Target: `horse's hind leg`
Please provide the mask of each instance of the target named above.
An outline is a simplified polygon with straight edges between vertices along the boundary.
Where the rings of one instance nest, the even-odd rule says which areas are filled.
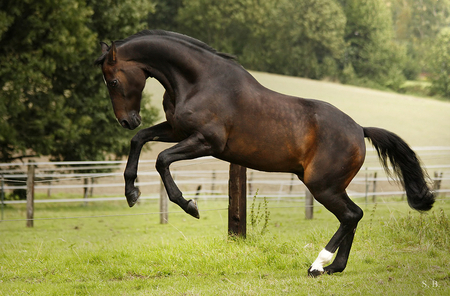
[[[318,191],[312,193],[318,201],[334,214],[341,223],[339,228],[332,238],[322,251],[320,252],[318,257],[311,266],[308,271],[308,275],[316,277],[315,276],[325,273],[331,274],[335,272],[340,272],[344,270],[346,266],[357,225],[363,215],[363,211],[353,202],[349,198],[345,191],[339,194],[331,194],[328,192],[316,192]],[[330,262],[337,249],[339,249],[338,253],[334,261],[331,265],[324,267],[324,265]]]
[[[328,274],[331,274],[335,272],[342,272],[346,267],[348,260],[355,233],[356,229],[356,225],[354,229],[354,230],[347,234],[339,247],[338,252],[335,259],[334,259],[333,263],[325,267],[324,268],[324,272]]]

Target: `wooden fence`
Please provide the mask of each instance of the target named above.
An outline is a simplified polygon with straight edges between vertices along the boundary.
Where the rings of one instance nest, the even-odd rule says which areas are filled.
[[[3,207],[8,204],[27,203],[27,227],[33,227],[34,202],[86,202],[117,200],[124,200],[122,194],[124,186],[122,174],[125,161],[103,161],[101,162],[31,162],[24,164],[0,164],[2,221],[3,219]],[[246,197],[253,197],[257,188],[260,195],[274,201],[293,200],[305,203],[305,218],[313,219],[313,198],[304,185],[292,175],[259,172],[232,165],[228,168],[228,164],[209,157],[173,166],[172,171],[178,184],[186,196],[204,200],[222,198],[229,198],[229,233],[245,236],[246,228]],[[364,199],[364,203],[375,202],[378,196],[403,195],[404,193],[398,185],[389,181],[382,168],[378,164],[377,156],[369,153],[365,164],[348,189],[349,195],[354,199]],[[450,147],[440,147],[441,149],[423,148],[419,154],[427,165],[427,169],[433,181],[433,186],[438,196],[445,197],[450,193]],[[167,223],[168,219],[167,198],[158,175],[154,169],[154,161],[141,161],[137,184],[144,193],[141,199],[160,199],[160,223]],[[21,190],[26,192],[26,200],[6,200],[5,196]],[[79,192],[80,198],[51,198],[57,192]],[[95,189],[96,194],[109,195],[108,197],[91,198]],[[40,192],[40,198],[35,199],[35,192]],[[42,198],[42,192],[46,192],[47,198]]]

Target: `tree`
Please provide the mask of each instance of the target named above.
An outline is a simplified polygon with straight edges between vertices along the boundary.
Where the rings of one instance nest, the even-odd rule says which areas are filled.
[[[429,53],[427,57],[430,79],[432,82],[431,91],[433,95],[436,94],[446,98],[450,98],[450,28],[444,28],[438,35],[431,47]]]
[[[101,75],[101,71],[93,66],[93,62],[100,52],[98,41],[125,37],[144,27],[149,5],[146,1],[123,1],[101,0],[84,1],[56,0],[43,1],[35,0],[1,2],[0,7],[0,104],[0,160],[4,162],[29,155],[49,155],[56,160],[100,160],[111,154],[118,156],[126,154],[131,134],[121,129],[115,120]],[[143,110],[143,118],[148,123],[154,121],[156,114],[154,110]]]
[[[352,68],[357,78],[371,80],[383,86],[387,86],[395,89],[398,88],[404,79],[402,72],[403,71],[406,52],[404,47],[394,42],[394,34],[393,30],[391,12],[384,0],[341,0],[347,20],[345,32],[345,40],[348,44],[342,68],[348,67]]]
[[[246,35],[245,21],[250,21],[245,16],[249,5],[255,0],[225,0],[221,1],[207,0],[192,0],[184,3],[183,7],[178,10],[177,21],[181,32],[198,39],[206,43],[220,51],[236,54],[242,52],[242,46],[239,37]],[[268,0],[263,0],[259,2],[265,3]]]
[[[238,56],[241,63],[250,69],[264,71],[315,78],[320,78],[329,74],[331,69],[335,68],[335,61],[339,59],[345,46],[342,38],[344,30],[345,18],[340,7],[335,0],[307,0],[303,1],[285,0],[272,1],[268,0],[227,0],[218,2],[211,0],[193,0],[186,3],[178,12],[178,23],[183,25],[182,29],[184,33],[191,35],[207,43],[221,51],[229,52]]]
[[[160,29],[172,31],[178,31],[179,27],[177,20],[177,16],[179,8],[182,7],[183,1],[181,0],[155,0],[155,7],[153,12],[149,13],[148,18],[148,27],[151,29]]]
[[[404,40],[414,38],[418,40],[423,40],[429,38],[433,38],[437,36],[442,28],[450,24],[450,0],[398,0],[393,2],[394,8],[396,12],[396,26],[398,39],[399,38]]]
[[[341,8],[335,0],[306,0],[301,2],[292,0],[281,0],[276,4],[275,8],[267,21],[265,30],[256,35],[257,42],[249,46],[255,53],[256,59],[260,59],[258,53],[266,63],[263,69],[271,72],[317,79],[327,76],[335,78],[337,69],[337,64],[345,50],[345,45],[343,37],[345,25],[345,17]],[[251,32],[259,32],[255,28],[251,28]],[[251,50],[246,49],[247,53]]]
[[[429,46],[434,40],[442,29],[450,25],[450,0],[397,0],[392,2],[393,17],[395,30],[396,39],[407,46],[408,62],[406,63],[404,72],[408,79],[415,80],[419,74],[427,71],[428,63],[427,58],[429,50]]]

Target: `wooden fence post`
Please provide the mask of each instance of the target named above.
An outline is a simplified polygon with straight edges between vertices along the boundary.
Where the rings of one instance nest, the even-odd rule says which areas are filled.
[[[216,171],[214,170],[213,170],[212,173],[211,191],[211,195],[212,195],[216,194],[214,193],[215,189]]]
[[[202,186],[203,185],[198,185],[196,191],[195,197],[194,200],[197,201],[198,201],[198,198],[201,192]]]
[[[33,222],[34,214],[34,188],[35,170],[35,166],[32,161],[30,161],[28,166],[27,179],[27,219],[26,226],[29,227],[33,227],[34,225],[34,220]]]
[[[51,198],[51,193],[52,181],[53,177],[50,177],[50,178],[47,183],[48,183],[47,196],[49,198]],[[51,171],[48,172],[53,175],[53,172]]]
[[[1,200],[1,220],[3,220],[4,216],[4,176],[2,173],[1,178],[1,190],[0,194]]]
[[[365,170],[365,204],[366,208],[368,204],[368,192],[369,188],[368,175],[368,167],[366,167]]]
[[[310,191],[306,188],[305,191],[305,219],[309,220],[312,219],[313,219],[313,210],[314,198]]]
[[[376,203],[376,193],[377,177],[377,172],[374,172],[373,181],[373,194],[372,199],[373,203]]]
[[[89,191],[89,197],[93,198],[91,197],[93,197],[94,188],[93,184],[94,185],[96,181],[97,180],[93,177],[90,178],[91,183],[90,183],[91,185]]]
[[[295,174],[291,174],[291,177],[289,189],[289,194],[292,194],[294,180],[295,178]]]
[[[440,172],[440,175],[439,173],[435,171],[434,173],[433,192],[434,190],[437,198],[439,196],[439,192],[441,185],[442,178],[443,174],[443,172]]]
[[[247,202],[246,193],[246,168],[235,164],[230,164],[229,175],[229,197],[228,220],[228,232],[230,236],[235,236],[246,237],[246,200]]]
[[[83,195],[84,201],[84,206],[87,206],[88,204],[88,198],[89,182],[89,178],[85,177],[84,180],[84,197]]]
[[[168,222],[168,200],[166,190],[162,181],[160,183],[160,224],[167,224]]]

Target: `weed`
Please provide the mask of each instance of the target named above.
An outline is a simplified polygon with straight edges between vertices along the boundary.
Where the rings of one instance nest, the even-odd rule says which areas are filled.
[[[373,223],[375,218],[375,214],[377,207],[377,203],[375,203],[369,215],[369,220],[366,227],[365,227],[366,225],[360,225],[359,229],[361,229],[362,235],[364,238],[365,239],[370,239],[372,231],[373,231]]]
[[[388,229],[396,235],[397,240],[409,243],[413,242],[421,246],[432,245],[450,249],[450,221],[442,208],[440,211],[434,211],[428,214],[413,215],[411,212],[405,217],[394,220],[392,219],[386,224]]]
[[[266,198],[267,197],[264,197],[263,202],[259,202],[256,210],[255,212],[255,208],[257,197],[258,191],[254,194],[253,200],[251,206],[250,218],[252,230],[254,234],[261,235],[262,237],[267,230],[268,225],[270,218],[270,212],[268,208],[268,202]],[[264,224],[260,226],[260,225],[263,220]]]

